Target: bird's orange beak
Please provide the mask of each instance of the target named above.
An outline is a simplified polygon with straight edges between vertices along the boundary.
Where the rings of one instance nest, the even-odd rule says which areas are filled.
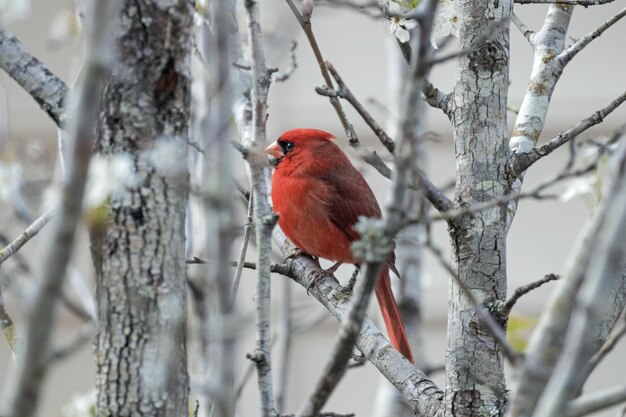
[[[281,147],[278,143],[277,141],[268,146],[265,150],[265,152],[274,157],[277,159],[281,159],[284,155],[284,153]]]

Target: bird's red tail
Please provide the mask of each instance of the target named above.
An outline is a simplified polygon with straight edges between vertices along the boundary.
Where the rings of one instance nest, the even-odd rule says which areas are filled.
[[[386,266],[382,272],[375,289],[376,296],[385,324],[391,343],[395,348],[409,360],[414,364],[413,354],[404,327],[396,301],[392,291],[389,270]]]

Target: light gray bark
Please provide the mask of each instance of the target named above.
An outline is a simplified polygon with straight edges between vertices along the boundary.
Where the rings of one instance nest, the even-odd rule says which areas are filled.
[[[185,163],[190,113],[190,71],[189,60],[191,44],[192,6],[186,0],[125,0],[116,30],[118,62],[110,78],[98,127],[97,152],[108,155],[128,154],[132,159],[136,185],[112,196],[107,203],[107,219],[92,229],[92,248],[96,273],[99,328],[96,344],[97,374],[97,416],[180,416],[187,415],[188,379],[186,365],[185,327],[186,319],[186,283],[184,241],[185,212],[188,189],[188,171]],[[157,151],[164,145],[166,152]]]
[[[509,154],[506,118],[509,63],[509,26],[512,3],[507,1],[495,2],[465,0],[456,3],[461,22],[460,41],[462,49],[474,48],[473,39],[485,35],[485,30],[492,30],[492,35],[474,51],[459,58],[451,113],[454,129],[457,168],[455,201],[460,205],[474,205],[506,194],[511,189],[504,168]],[[486,415],[495,416],[503,414],[506,407],[506,392],[501,351],[497,343],[483,327],[477,312],[458,284],[453,281],[450,285],[448,324],[448,344],[446,402],[446,415],[453,416]],[[506,298],[506,211],[503,207],[493,207],[456,220],[450,226],[454,259],[460,279],[464,280],[480,302],[488,309]],[[494,30],[492,22],[501,22]]]
[[[57,125],[62,125],[64,101],[67,92],[67,87],[63,81],[49,71],[40,61],[25,50],[21,42],[3,27],[0,27],[0,67],[8,73],[21,87],[25,89],[48,115],[54,120]]]

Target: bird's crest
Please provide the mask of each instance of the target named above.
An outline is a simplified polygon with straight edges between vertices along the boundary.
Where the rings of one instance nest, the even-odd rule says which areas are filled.
[[[322,139],[330,142],[334,140],[335,136],[328,132],[321,130],[317,129],[305,128],[301,128],[297,129],[293,129],[283,133],[280,137],[280,140],[290,142],[301,140],[309,140]]]

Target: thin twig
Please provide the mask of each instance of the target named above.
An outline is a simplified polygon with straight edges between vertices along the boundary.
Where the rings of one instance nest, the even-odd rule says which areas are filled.
[[[264,150],[266,141],[267,99],[272,73],[266,66],[260,22],[259,4],[254,0],[244,0],[247,18],[249,43],[251,48],[252,84],[250,102],[252,111],[247,128],[249,135],[243,139],[248,151],[247,163],[248,161],[254,208],[253,216],[256,228],[257,262],[256,313],[257,345],[253,354],[249,356],[256,363],[260,400],[260,417],[270,417],[276,415],[271,364],[271,272],[270,273],[272,231],[277,221],[277,217],[273,212],[269,202],[269,192],[268,183],[269,167]]]
[[[513,201],[518,201],[525,198],[532,198],[540,200],[557,198],[557,195],[549,194],[542,194],[541,192],[563,180],[584,175],[596,169],[597,167],[597,162],[593,162],[575,171],[565,171],[560,173],[538,185],[529,191],[506,194],[500,197],[476,204],[447,210],[428,217],[428,222],[443,220],[448,222],[452,222],[460,217],[475,213],[497,206],[505,205]],[[406,219],[406,224],[413,224],[418,223],[423,220],[418,216],[412,216]]]
[[[244,228],[244,233],[241,247],[239,256],[236,267],[235,275],[233,281],[231,295],[232,304],[235,302],[240,280],[244,266],[245,258],[247,251],[247,249],[252,231],[253,223],[253,198],[249,198],[248,205],[246,221]]]
[[[290,55],[290,64],[288,68],[281,72],[276,72],[278,73],[273,74],[273,82],[283,82],[289,79],[290,76],[294,73],[298,66],[295,52],[298,44],[295,40],[293,40],[289,49]]]
[[[380,125],[376,122],[365,108],[361,104],[352,93],[338,72],[330,62],[326,61],[326,66],[337,83],[337,89],[336,91],[339,96],[345,99],[350,103],[376,135],[388,151],[393,154],[395,148],[395,144],[394,142]],[[321,95],[322,93],[316,89]]]
[[[557,59],[561,66],[564,67],[584,48],[592,41],[603,34],[606,30],[626,15],[626,8],[625,7],[595,30],[581,38],[565,50],[558,55]]]
[[[422,84],[422,91],[425,101],[432,107],[441,109],[450,118],[450,108],[449,104],[451,96],[435,87],[430,81],[424,80]],[[398,40],[397,43],[404,58],[409,66],[411,62],[412,52],[410,44],[407,42],[403,43]]]
[[[547,274],[544,278],[517,288],[512,295],[502,306],[500,313],[505,317],[509,315],[512,309],[520,298],[535,289],[540,287],[544,284],[552,281],[560,279],[560,276],[555,274]]]
[[[1,264],[14,254],[33,237],[53,218],[57,211],[57,208],[50,208],[25,229],[23,233],[21,234],[1,250],[0,251],[0,264]]]
[[[511,19],[514,24],[528,41],[531,45],[533,45],[535,36],[536,34],[533,30],[529,29],[521,19],[514,12],[513,14],[512,12]]]

